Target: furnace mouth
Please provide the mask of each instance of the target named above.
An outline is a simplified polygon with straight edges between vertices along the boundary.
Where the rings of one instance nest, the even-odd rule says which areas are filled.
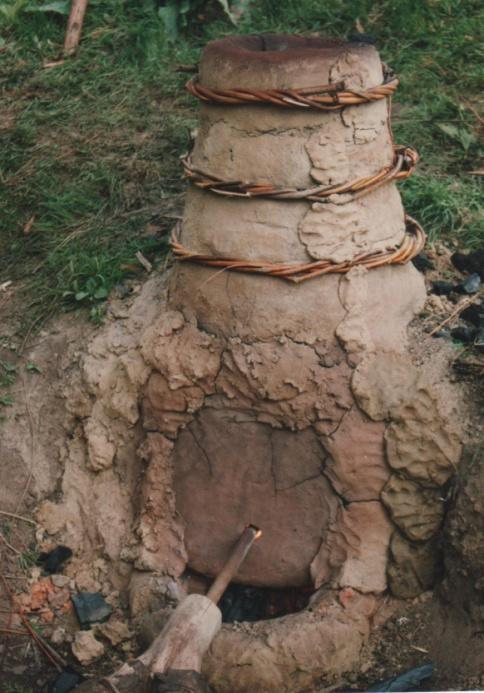
[[[242,60],[255,61],[260,66],[264,64],[279,64],[312,57],[324,58],[327,54],[335,57],[351,49],[352,52],[359,51],[367,52],[372,49],[368,45],[323,36],[317,37],[309,37],[281,34],[266,33],[268,34],[234,36],[210,42],[204,50],[204,60],[212,56],[224,56],[232,60]]]
[[[277,588],[278,587],[263,587],[255,585],[243,584],[233,581],[228,586],[218,604],[222,615],[222,622],[227,624],[239,622],[253,622],[273,620],[302,611],[309,605],[311,597],[316,591],[314,586]],[[206,594],[213,582],[212,578],[187,568],[181,579],[183,585],[188,594]]]

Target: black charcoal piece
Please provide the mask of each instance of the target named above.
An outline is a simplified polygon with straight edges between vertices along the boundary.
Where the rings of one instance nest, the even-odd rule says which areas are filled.
[[[432,287],[431,292],[437,295],[449,295],[455,288],[454,283],[442,280],[437,280],[432,282]]]
[[[432,261],[428,257],[426,253],[421,253],[415,257],[412,261],[414,265],[419,271],[424,272],[428,270],[434,269],[434,265]]]
[[[460,316],[461,319],[479,328],[484,326],[484,306],[480,306],[475,304],[472,304],[463,310]]]
[[[60,572],[60,569],[63,563],[69,559],[72,555],[72,550],[68,547],[63,545],[59,545],[51,551],[42,553],[38,557],[37,564],[42,566],[46,574],[55,574]]]
[[[454,340],[464,343],[469,343],[473,341],[476,335],[477,331],[475,327],[466,325],[459,325],[451,330],[451,335]]]
[[[48,693],[67,693],[70,691],[75,689],[78,684],[82,681],[82,677],[69,667],[57,675],[55,679],[48,685]]]
[[[453,264],[459,271],[464,272],[478,273],[482,281],[484,281],[484,248],[482,248],[467,254],[465,254],[458,252],[454,253],[451,257],[451,261]]]

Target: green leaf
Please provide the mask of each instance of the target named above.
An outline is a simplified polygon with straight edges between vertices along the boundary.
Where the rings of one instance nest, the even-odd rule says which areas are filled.
[[[437,123],[439,129],[455,141],[456,141],[461,145],[466,153],[470,146],[476,142],[476,138],[473,133],[464,128],[459,128],[453,124],[443,123]]]
[[[15,373],[16,371],[16,366],[6,361],[0,361],[0,366],[8,373]]]
[[[474,134],[465,129],[460,129],[460,141],[465,151],[467,151],[471,145],[476,142],[476,138]]]
[[[64,15],[68,15],[70,11],[70,7],[71,3],[67,0],[60,0],[52,2],[43,4],[44,5],[35,5],[31,4],[26,6],[24,9],[27,12],[50,12],[59,14]]]
[[[107,298],[108,294],[107,288],[101,287],[95,291],[93,298],[99,300]]]
[[[453,139],[459,139],[459,127],[458,129],[455,125],[444,123],[438,123],[437,125],[439,129]]]
[[[0,396],[0,406],[12,406],[13,404],[13,399],[11,395]]]
[[[75,294],[75,300],[77,301],[81,301],[88,297],[89,295],[89,293],[84,291],[80,291]]]
[[[32,362],[28,362],[26,366],[26,370],[30,372],[41,373],[43,372],[41,368],[39,366]]]

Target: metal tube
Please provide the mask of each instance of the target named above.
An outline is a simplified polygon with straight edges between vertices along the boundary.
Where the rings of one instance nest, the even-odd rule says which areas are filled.
[[[221,571],[214,581],[206,595],[210,600],[217,604],[234,576],[247,555],[255,540],[260,537],[261,531],[255,525],[248,525],[240,537]]]

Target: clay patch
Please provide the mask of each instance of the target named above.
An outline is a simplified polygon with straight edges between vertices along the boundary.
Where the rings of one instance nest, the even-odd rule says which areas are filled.
[[[441,490],[425,488],[409,480],[392,475],[381,495],[382,501],[389,511],[393,521],[408,538],[414,541],[425,541],[431,538],[439,529],[443,520],[444,506]]]
[[[315,202],[299,224],[299,238],[313,259],[327,259],[337,263],[351,260],[360,255],[387,250],[394,248],[402,241],[404,234],[403,211],[401,217],[393,211],[399,205],[398,194],[393,185],[386,185],[384,189],[380,188],[369,193],[356,201],[349,195],[331,195],[326,202]],[[389,198],[396,197],[395,201],[389,206]],[[392,211],[392,216],[387,215],[389,207]]]
[[[311,565],[311,574],[316,587],[324,583],[328,575],[332,575],[332,586],[350,587],[364,593],[384,591],[387,587],[386,572],[387,556],[392,527],[379,500],[378,501],[351,503],[347,508],[340,510],[337,521],[332,527],[327,539],[321,546]]]

